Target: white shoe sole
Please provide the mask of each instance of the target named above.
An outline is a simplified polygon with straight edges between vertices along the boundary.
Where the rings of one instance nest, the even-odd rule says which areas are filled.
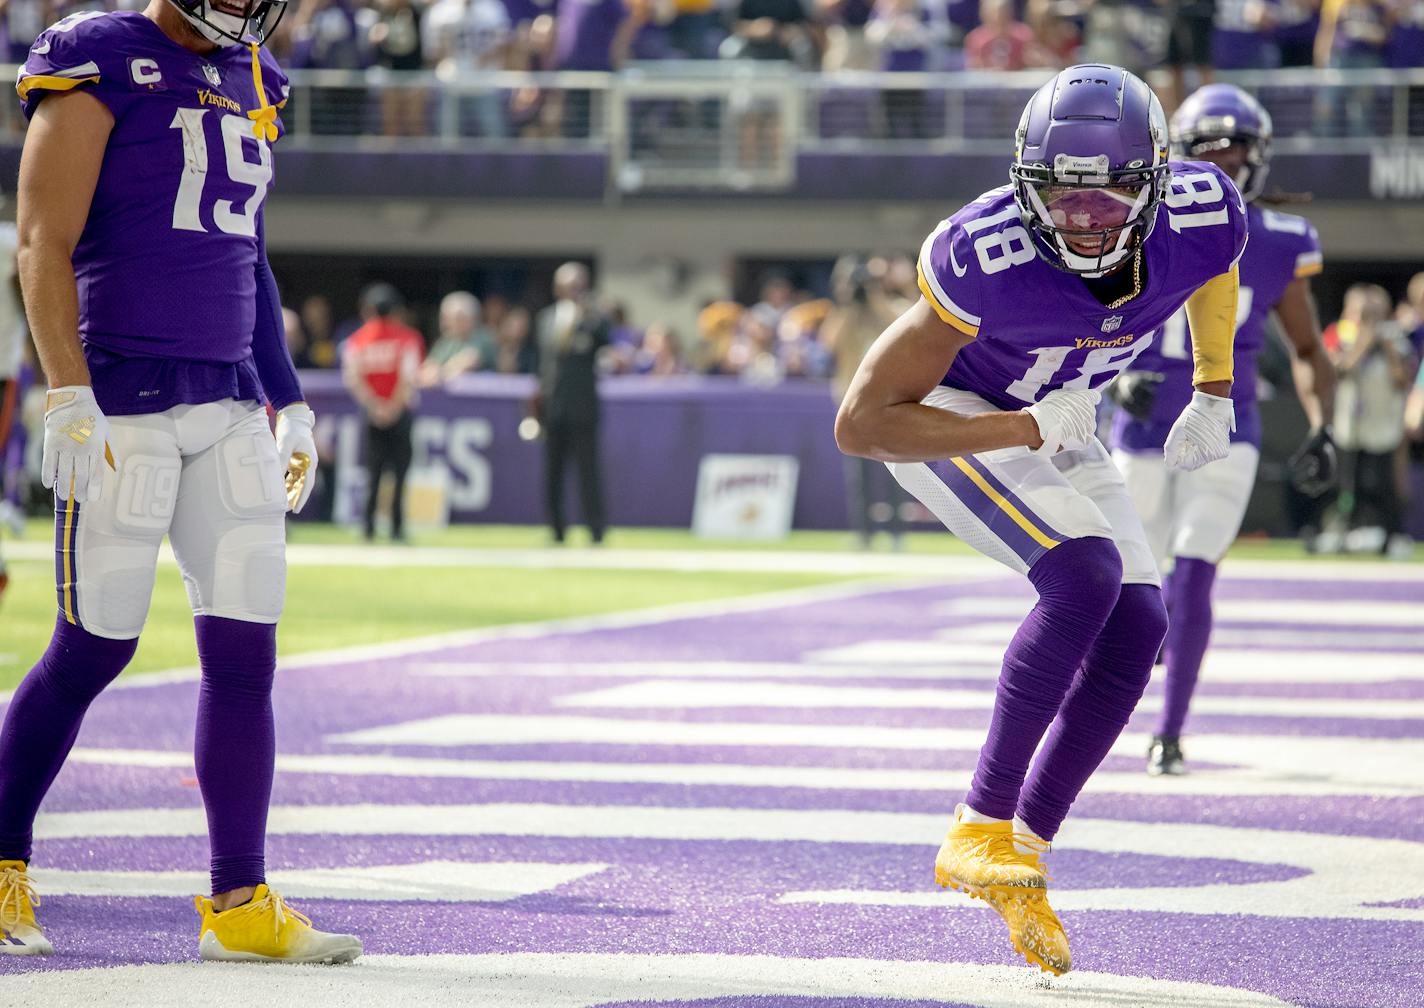
[[[248,952],[232,951],[223,946],[212,931],[206,931],[200,940],[200,956],[204,961],[285,963],[298,964],[342,964],[352,962],[363,953],[363,945],[355,937],[345,936],[347,940],[330,943],[327,947],[301,956],[275,957]]]
[[[21,939],[25,944],[19,945],[11,944],[17,939],[9,938],[0,938],[0,955],[17,956],[45,956],[52,955],[54,951],[52,944],[42,935],[36,935]]]

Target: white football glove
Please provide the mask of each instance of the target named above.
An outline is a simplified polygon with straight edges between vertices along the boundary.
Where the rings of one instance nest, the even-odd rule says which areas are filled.
[[[110,429],[90,386],[65,386],[48,391],[45,410],[41,481],[45,488],[52,488],[60,499],[83,503],[102,499],[103,467],[118,469],[108,444]]]
[[[277,415],[275,433],[279,461],[284,468],[288,510],[299,513],[312,493],[318,458],[313,432],[315,419],[313,411],[304,403],[294,403],[283,408]]]
[[[1236,430],[1233,399],[1197,391],[1171,428],[1164,445],[1164,457],[1169,468],[1193,471],[1211,462],[1227,457],[1230,445],[1230,434]]]
[[[1069,390],[1059,389],[1050,392],[1040,401],[1029,406],[1025,411],[1033,417],[1044,443],[1034,452],[1047,458],[1060,451],[1082,449],[1095,437],[1097,426],[1097,411],[1100,395],[1097,390]]]

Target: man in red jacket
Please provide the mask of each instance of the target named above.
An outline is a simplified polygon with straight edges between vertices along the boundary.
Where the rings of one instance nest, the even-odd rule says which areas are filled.
[[[412,415],[418,371],[424,354],[424,341],[418,332],[398,320],[404,303],[398,291],[388,284],[378,283],[366,289],[361,296],[361,311],[366,323],[346,340],[343,355],[343,375],[346,386],[367,415],[366,437],[368,488],[365,516],[365,538],[374,539],[376,510],[382,474],[390,472],[394,483],[391,510],[391,533],[393,541],[403,541],[403,487],[412,459]]]

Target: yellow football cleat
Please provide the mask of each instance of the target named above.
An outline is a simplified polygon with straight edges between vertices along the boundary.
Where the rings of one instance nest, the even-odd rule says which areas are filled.
[[[960,805],[953,823],[936,857],[935,866],[936,880],[940,886],[963,891],[972,897],[985,898],[991,893],[1018,894],[1040,893],[1046,889],[1047,877],[1035,851],[1047,850],[1047,844],[1032,835],[1015,833],[1010,821],[974,823],[964,821],[966,806]],[[1026,854],[1016,848],[1016,843],[1032,849]]]
[[[1012,945],[1029,963],[1055,975],[1062,975],[1072,969],[1071,955],[1066,934],[1060,921],[1050,906],[1045,892],[1027,896],[1011,895],[995,892],[985,897],[986,901],[1003,917],[1009,928]]]
[[[361,942],[356,936],[321,932],[312,927],[310,918],[286,905],[282,897],[264,884],[257,886],[251,901],[218,913],[210,899],[201,896],[195,897],[195,905],[202,919],[200,927],[200,955],[203,960],[226,961],[275,961],[299,963],[344,963],[354,961],[362,952]]]
[[[40,902],[27,871],[27,863],[16,860],[0,860],[0,955],[48,955],[53,953],[53,946],[39,928],[33,910]]]

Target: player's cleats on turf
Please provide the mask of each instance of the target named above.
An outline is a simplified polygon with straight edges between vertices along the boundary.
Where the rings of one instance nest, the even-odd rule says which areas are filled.
[[[1031,964],[1058,976],[1071,970],[1072,964],[1067,937],[1062,925],[1049,904],[1046,893],[1041,891],[1032,895],[1006,895],[1001,892],[992,892],[984,898],[1004,919],[1009,928],[1011,941],[1015,950]]]
[[[0,955],[48,955],[53,953],[53,947],[38,926],[33,908],[41,903],[29,878],[26,862],[15,860],[2,860],[0,864]]]
[[[251,901],[218,913],[210,899],[201,896],[195,897],[195,905],[202,919],[200,930],[200,956],[205,960],[228,961],[280,961],[298,963],[345,963],[356,959],[362,952],[361,942],[356,936],[321,932],[312,927],[309,918],[285,904],[281,896],[264,884],[257,886]]]
[[[985,898],[989,892],[1020,893],[1041,893],[1046,887],[1047,877],[1038,860],[1037,852],[1048,848],[1044,842],[1029,834],[1016,834],[1010,821],[966,822],[967,806],[961,804],[956,811],[956,818],[936,856],[935,873],[938,885],[963,891],[974,897]],[[1030,851],[1026,854],[1016,847],[1016,841]]]
[[[1153,736],[1148,752],[1147,773],[1154,776],[1167,775],[1181,775],[1186,773],[1179,736]]]
[[[937,883],[982,899],[1006,921],[1014,948],[1031,964],[1058,975],[1072,969],[1066,934],[1045,897],[1049,877],[1039,856],[1049,850],[1049,844],[1025,828],[1016,832],[1014,822],[1000,821],[981,823],[965,822],[966,805],[958,806],[956,819],[936,859]]]

